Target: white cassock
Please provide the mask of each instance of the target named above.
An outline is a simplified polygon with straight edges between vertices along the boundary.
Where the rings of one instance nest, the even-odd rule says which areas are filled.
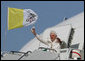
[[[58,54],[60,51],[60,44],[56,42],[57,40],[57,39],[52,42],[50,39],[46,41],[47,40],[43,40],[37,33],[36,37],[38,40],[48,46],[47,47],[47,48],[51,48],[56,50]]]

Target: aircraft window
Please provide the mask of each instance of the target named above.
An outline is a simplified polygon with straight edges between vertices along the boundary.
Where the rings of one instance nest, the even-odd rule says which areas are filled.
[[[76,48],[77,50],[79,46],[79,42],[78,44],[73,45],[69,46],[72,48]]]

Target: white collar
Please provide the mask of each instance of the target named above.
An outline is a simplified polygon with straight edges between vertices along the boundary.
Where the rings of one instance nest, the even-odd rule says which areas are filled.
[[[55,43],[56,43],[56,38],[53,42],[51,40],[48,42]]]

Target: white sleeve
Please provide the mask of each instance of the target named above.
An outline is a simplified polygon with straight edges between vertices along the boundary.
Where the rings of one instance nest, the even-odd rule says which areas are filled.
[[[58,54],[60,51],[60,44],[58,42],[57,44],[55,43],[53,47],[57,52]]]
[[[38,40],[46,45],[50,45],[46,42],[37,34],[36,37]]]

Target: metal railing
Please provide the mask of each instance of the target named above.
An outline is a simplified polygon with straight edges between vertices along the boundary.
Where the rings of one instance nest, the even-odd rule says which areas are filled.
[[[28,53],[33,53],[30,51],[28,51],[22,55],[18,60],[19,60],[25,56],[28,56]]]

